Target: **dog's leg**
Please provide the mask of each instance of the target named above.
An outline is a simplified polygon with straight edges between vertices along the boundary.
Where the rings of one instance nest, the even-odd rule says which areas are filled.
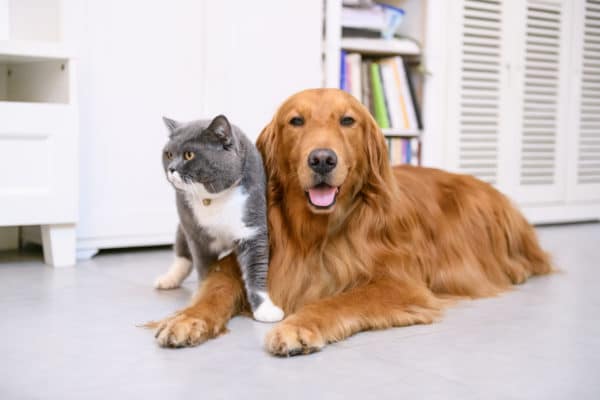
[[[409,284],[387,280],[373,283],[306,305],[280,323],[267,334],[265,342],[266,349],[272,354],[280,356],[290,356],[309,353],[320,350],[325,344],[341,340],[359,331],[433,322],[440,314],[444,301],[437,298],[426,288],[415,283]]]
[[[176,314],[161,321],[148,323],[146,327],[157,328],[155,338],[161,347],[176,347],[195,346],[207,340],[218,336],[226,331],[226,325],[231,317],[248,308],[238,266],[234,256],[228,256],[216,263],[210,270],[200,286],[190,305]]]

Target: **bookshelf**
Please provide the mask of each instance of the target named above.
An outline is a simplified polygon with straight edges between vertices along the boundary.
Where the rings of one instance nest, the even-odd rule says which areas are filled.
[[[45,263],[55,266],[73,265],[75,261],[75,223],[77,219],[77,119],[75,67],[72,53],[65,38],[72,20],[69,14],[76,9],[72,0],[0,0],[0,122],[0,147],[4,151],[0,162],[0,209],[11,211],[0,215],[0,227],[40,227],[39,241],[43,244]]]
[[[420,49],[418,45],[415,41],[408,39],[396,39],[384,40],[377,38],[342,38],[340,42],[340,48],[350,52],[356,52],[367,55],[379,55],[384,56],[388,55],[411,56],[420,56]]]
[[[414,73],[412,66],[420,66],[422,53],[420,44],[423,40],[423,17],[426,2],[417,0],[396,1],[394,5],[403,8],[406,12],[405,19],[398,31],[402,36],[386,40],[376,37],[347,36],[342,29],[348,27],[355,27],[343,19],[343,0],[326,0],[324,22],[324,86],[346,89],[351,92],[369,108],[382,128],[381,132],[387,139],[391,164],[406,163],[421,165],[422,132],[420,114],[422,107],[422,79],[412,80],[403,70],[407,69]],[[343,85],[346,80],[357,80],[355,73],[346,71],[344,65],[348,65],[347,55],[359,54],[361,69],[364,63],[375,64],[379,66],[392,60],[399,60],[402,65],[399,69],[401,76],[406,76],[404,83],[397,83],[397,88],[390,88],[390,77],[392,72],[387,72],[388,81],[383,86],[384,78],[381,71],[382,91],[385,97],[385,108],[383,112],[388,118],[381,118],[382,112],[372,105],[375,94],[365,94],[364,85],[370,86],[369,91],[373,88],[369,71],[362,74],[362,93],[348,89],[348,85]],[[401,142],[402,151],[395,149],[400,145],[395,142]],[[401,114],[405,123],[400,123]],[[413,115],[408,124],[409,114]],[[357,69],[355,60],[353,69]],[[409,104],[408,113],[405,104]],[[399,158],[403,150],[406,153]],[[413,96],[415,99],[414,106],[412,100]],[[346,77],[347,73],[353,77]],[[399,79],[396,73],[396,82]],[[410,91],[405,88],[410,86]],[[409,78],[411,82],[407,85]],[[405,90],[406,94],[401,93]]]

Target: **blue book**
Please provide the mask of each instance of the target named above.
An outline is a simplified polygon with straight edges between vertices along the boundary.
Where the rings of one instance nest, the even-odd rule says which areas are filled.
[[[340,83],[339,85],[340,89],[345,90],[347,91],[348,89],[346,86],[346,73],[347,75],[346,66],[346,51],[342,49],[341,53],[340,62]]]

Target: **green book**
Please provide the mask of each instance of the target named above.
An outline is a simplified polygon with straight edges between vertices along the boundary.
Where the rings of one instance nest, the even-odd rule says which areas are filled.
[[[390,127],[385,98],[380,72],[379,65],[375,63],[370,64],[371,72],[371,78],[373,103],[374,116],[376,121],[381,129],[389,128]]]

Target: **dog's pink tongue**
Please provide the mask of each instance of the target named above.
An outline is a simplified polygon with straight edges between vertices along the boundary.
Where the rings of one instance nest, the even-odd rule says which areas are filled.
[[[309,189],[308,193],[312,204],[318,206],[322,207],[326,207],[330,205],[334,202],[336,193],[338,188],[326,186],[321,187],[316,187]]]

